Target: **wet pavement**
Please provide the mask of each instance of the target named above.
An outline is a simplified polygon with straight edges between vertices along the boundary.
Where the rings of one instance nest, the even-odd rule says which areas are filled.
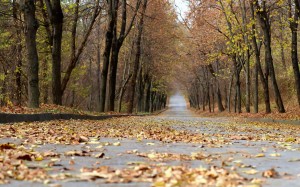
[[[193,143],[169,143],[152,140],[146,140],[138,141],[135,139],[113,138],[101,138],[96,141],[109,145],[97,150],[95,154],[101,152],[105,153],[105,157],[99,161],[99,159],[92,157],[84,157],[76,156],[72,157],[62,156],[55,170],[49,172],[56,173],[58,172],[76,174],[80,173],[80,169],[84,167],[92,167],[96,164],[116,168],[122,168],[127,167],[130,162],[137,162],[158,163],[155,161],[150,161],[146,158],[138,156],[134,154],[128,154],[128,151],[136,150],[142,153],[166,153],[185,154],[189,155],[195,152],[199,152],[210,155],[216,158],[209,162],[198,160],[180,161],[182,160],[165,161],[164,163],[168,165],[185,165],[193,168],[200,167],[209,167],[212,165],[232,169],[248,178],[262,178],[262,172],[273,168],[279,173],[281,177],[274,179],[267,179],[261,186],[300,186],[300,146],[297,144],[286,144],[273,141],[249,141],[242,138],[219,143],[219,140],[223,138],[221,134],[235,133],[236,136],[247,136],[259,131],[262,129],[255,127],[248,132],[249,125],[243,124],[234,131],[228,131],[226,124],[231,122],[226,118],[202,118],[197,116],[187,108],[186,101],[182,95],[179,93],[170,98],[168,110],[157,116],[150,118],[158,123],[165,121],[172,121],[172,127],[176,129],[190,131],[194,133],[200,133],[210,137],[212,141],[216,140],[213,146],[209,146]],[[52,150],[63,155],[66,151],[81,150],[88,148],[94,151],[99,144],[91,145],[82,144],[78,145],[67,145],[47,144],[36,147],[36,151]],[[123,187],[146,186],[151,186],[151,183],[146,183],[104,184],[102,179],[91,182],[58,181],[55,183],[64,186],[119,186]],[[3,186],[44,186],[43,184],[30,182],[12,181],[11,183]],[[19,139],[0,139],[0,143],[12,142],[11,143],[19,144],[23,141]],[[112,146],[116,142],[120,142],[121,146]],[[257,173],[247,173],[251,169],[257,171]],[[75,164],[71,166],[69,163],[72,158]],[[40,161],[39,165],[45,164]],[[225,141],[229,137],[224,137]],[[240,167],[241,164],[246,167]],[[228,160],[228,163],[224,162]]]

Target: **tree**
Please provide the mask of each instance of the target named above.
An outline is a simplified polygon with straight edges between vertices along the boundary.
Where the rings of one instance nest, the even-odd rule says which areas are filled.
[[[300,12],[300,2],[297,0],[290,0],[288,1],[289,5],[289,12],[290,28],[292,33],[291,40],[291,57],[295,83],[295,87],[297,95],[298,104],[300,107],[300,75],[299,66],[298,51],[297,53],[298,47],[298,41],[297,37],[298,33],[298,24]],[[293,9],[294,7],[294,11]]]
[[[267,67],[266,75],[270,74],[270,79],[271,79],[274,91],[276,104],[280,113],[284,113],[285,111],[279,88],[277,83],[274,66],[273,61],[271,43],[271,28],[269,16],[267,12],[267,8],[266,1],[264,0],[260,3],[256,0],[255,0],[254,7],[255,5],[258,20],[259,20],[260,25],[263,32],[264,37],[265,55],[265,63]]]
[[[61,47],[62,43],[63,25],[63,18],[64,18],[60,0],[52,0],[52,4],[49,0],[45,0],[49,17],[51,21],[52,29],[51,39],[54,41],[51,41],[52,49],[52,100],[54,104],[62,105],[62,98],[61,79],[61,53],[62,49]]]
[[[103,54],[103,64],[101,76],[100,98],[100,103],[99,112],[103,112],[105,111],[106,91],[107,83],[107,79],[109,64],[110,61],[109,60],[111,52],[112,43],[113,37],[113,30],[115,25],[116,17],[116,8],[118,5],[116,4],[117,2],[113,0],[108,0],[107,3],[107,13],[108,17],[107,24],[107,28],[105,36],[105,46]]]
[[[109,73],[108,94],[108,98],[106,99],[107,107],[107,111],[114,111],[115,103],[116,84],[117,74],[117,70],[119,58],[119,53],[125,39],[128,35],[131,30],[136,16],[139,9],[141,0],[136,0],[136,7],[133,15],[129,24],[128,28],[126,28],[127,22],[127,2],[126,0],[122,0],[122,14],[121,27],[120,32],[118,37],[117,33],[117,10],[116,13],[115,26],[113,30],[112,49],[111,59],[109,69]]]
[[[36,40],[36,35],[39,25],[37,20],[35,16],[35,11],[36,9],[34,0],[25,0],[24,5],[23,12],[24,10],[25,30],[25,41],[27,52],[27,58],[28,68],[27,72],[28,76],[28,106],[32,108],[38,108],[39,106],[39,75],[38,77],[39,69],[39,65]]]
[[[138,33],[136,41],[136,54],[134,62],[133,73],[131,80],[130,87],[129,102],[128,111],[126,112],[130,113],[133,113],[134,104],[135,92],[137,77],[140,64],[141,50],[141,43],[143,30],[144,24],[144,17],[146,12],[147,4],[148,0],[144,0],[143,3],[142,9],[141,16],[138,27]]]

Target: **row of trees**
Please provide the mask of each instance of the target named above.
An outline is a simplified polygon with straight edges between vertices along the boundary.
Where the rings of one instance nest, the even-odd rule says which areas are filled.
[[[183,82],[188,92],[190,102],[192,107],[205,109],[205,107],[209,107],[209,111],[213,111],[216,103],[219,111],[227,110],[241,113],[244,105],[245,111],[249,113],[252,105],[254,113],[259,112],[263,106],[266,113],[270,113],[274,107],[282,114],[287,110],[283,104],[288,102],[290,106],[300,107],[300,80],[298,50],[298,26],[300,10],[300,2],[296,0],[208,0],[199,1],[194,0],[190,0],[190,13],[186,20],[186,26],[188,29],[187,38],[185,42],[195,47],[188,50],[186,58],[187,64],[193,74],[187,78],[193,82],[187,81]],[[275,105],[271,104],[274,100]]]
[[[172,5],[166,0],[67,0],[63,1],[57,0],[6,0],[1,1],[0,12],[0,62],[1,66],[0,75],[1,91],[0,96],[1,105],[23,105],[27,103],[29,107],[38,108],[41,102],[76,107],[102,112],[107,111],[126,111],[130,113],[137,111],[152,111],[160,109],[166,105],[167,86],[170,74],[165,71],[176,57],[172,54],[176,50],[178,30],[176,26],[176,15]]]

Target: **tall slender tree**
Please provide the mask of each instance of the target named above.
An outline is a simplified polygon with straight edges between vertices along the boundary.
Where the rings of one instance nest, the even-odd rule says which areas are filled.
[[[292,33],[291,40],[291,53],[293,72],[294,74],[295,86],[297,97],[299,108],[300,106],[300,74],[299,67],[298,48],[298,27],[299,23],[300,7],[300,2],[297,0],[288,0],[289,6],[289,12],[290,28]]]
[[[39,25],[35,15],[36,13],[35,1],[33,0],[25,0],[23,9],[24,13],[25,27],[25,43],[27,51],[27,58],[28,68],[27,72],[28,78],[28,106],[32,108],[38,108],[39,106],[39,94],[40,96],[39,87],[39,61],[38,56],[36,39],[36,35]]]
[[[144,0],[143,3],[142,9],[141,16],[138,27],[138,33],[136,41],[136,54],[135,59],[133,65],[133,74],[131,80],[130,87],[129,100],[128,113],[133,113],[134,104],[135,94],[135,90],[138,72],[140,63],[141,51],[141,46],[142,36],[144,24],[144,19],[146,11],[148,1],[146,0]]]

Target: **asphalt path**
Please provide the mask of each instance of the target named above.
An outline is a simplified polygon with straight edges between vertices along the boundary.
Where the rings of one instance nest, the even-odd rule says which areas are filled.
[[[67,145],[47,144],[39,146],[35,150],[40,151],[53,150],[62,155],[58,163],[56,169],[48,172],[53,174],[58,173],[70,173],[75,175],[79,173],[81,168],[86,167],[93,167],[96,163],[101,166],[108,166],[117,169],[122,168],[126,168],[130,162],[140,162],[155,163],[157,162],[132,154],[126,154],[131,150],[137,150],[142,153],[149,153],[153,152],[160,153],[166,153],[185,154],[189,155],[193,152],[201,152],[204,154],[217,155],[219,159],[214,159],[210,163],[200,160],[191,160],[187,161],[177,160],[167,161],[163,164],[172,165],[185,165],[192,168],[200,167],[209,167],[212,165],[222,167],[233,168],[244,177],[251,178],[262,178],[262,172],[273,168],[279,173],[280,177],[276,178],[265,178],[262,186],[300,186],[300,156],[299,152],[300,148],[299,144],[284,144],[269,140],[255,141],[251,141],[237,138],[232,140],[228,143],[222,144],[217,143],[212,146],[208,146],[200,144],[179,142],[175,143],[170,143],[153,140],[148,140],[136,141],[135,139],[119,138],[100,138],[99,142],[105,142],[109,145],[120,142],[121,146],[105,146],[101,151],[105,153],[105,157],[99,161],[99,158],[74,156],[71,158],[63,155],[66,151],[85,149],[87,145],[82,144],[76,145]],[[201,133],[211,138],[212,141],[222,138],[229,134],[233,136],[250,136],[261,130],[258,126],[248,131],[244,128],[253,128],[247,124],[241,124],[236,126],[236,131],[228,131],[228,126],[226,125],[231,123],[229,118],[203,118],[196,115],[188,109],[185,99],[179,92],[170,98],[168,110],[157,116],[151,117],[140,117],[146,119],[148,118],[159,123],[163,121],[172,121],[172,128],[179,130],[189,131],[195,133]],[[102,179],[94,181],[85,181],[59,180],[55,181],[50,185],[65,186],[127,186],[151,186],[151,183],[122,183],[106,184]],[[32,182],[14,181],[2,186],[44,186],[45,184]],[[0,143],[11,143],[20,144],[25,140],[15,139],[0,139]],[[230,164],[224,166],[224,160],[231,160]],[[93,145],[88,145],[90,149],[96,149],[97,144]],[[270,129],[271,133],[275,133],[281,129]],[[69,166],[70,159],[76,163]],[[239,163],[249,167],[238,167]],[[257,171],[252,173],[246,171],[250,170]],[[29,164],[36,165],[35,162]],[[289,135],[287,130],[286,136]],[[38,164],[42,165],[43,161]]]

